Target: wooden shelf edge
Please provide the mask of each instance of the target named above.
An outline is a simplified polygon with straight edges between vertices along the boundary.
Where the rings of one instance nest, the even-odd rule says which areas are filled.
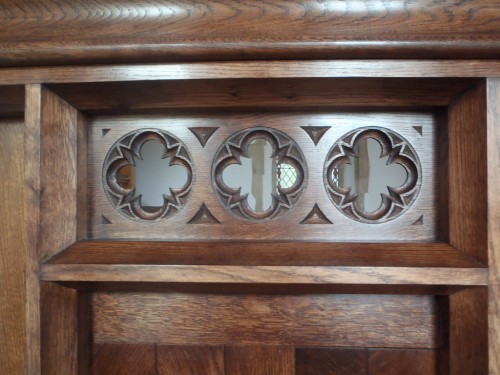
[[[367,78],[372,77],[385,78],[415,78],[464,77],[476,78],[496,76],[500,75],[500,62],[495,60],[332,60],[304,61],[300,60],[277,60],[273,61],[217,62],[205,62],[123,65],[69,66],[53,67],[17,68],[0,68],[0,85],[59,83],[167,80],[256,78]]]
[[[482,286],[488,285],[488,270],[484,268],[423,268],[401,267],[331,267],[317,266],[313,267],[303,266],[218,266],[196,265],[143,265],[45,264],[41,266],[40,275],[41,280],[61,282],[152,282],[175,283],[227,283],[246,284],[250,283],[283,284],[333,284],[354,285],[383,284],[387,285]]]

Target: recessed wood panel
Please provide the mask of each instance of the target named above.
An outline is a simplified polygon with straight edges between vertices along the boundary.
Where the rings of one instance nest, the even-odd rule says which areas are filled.
[[[437,375],[436,356],[436,352],[429,350],[369,350],[369,358],[368,363],[370,375]]]
[[[483,264],[487,264],[488,236],[487,238],[488,222],[487,178],[487,134],[486,83],[482,83],[459,98],[448,109],[449,173],[449,240],[451,245],[473,257]]]
[[[409,78],[405,79],[391,78],[311,78],[270,79],[255,78],[251,80],[243,79],[154,81],[57,84],[47,86],[79,110],[91,114],[126,114],[132,112],[177,111],[182,110],[191,112],[210,109],[239,110],[257,108],[263,110],[271,108],[296,111],[300,107],[319,110],[332,107],[349,108],[408,108],[445,106],[476,83],[478,79]]]
[[[433,241],[436,237],[435,177],[438,172],[435,162],[435,119],[432,113],[338,113],[332,114],[248,113],[240,114],[119,117],[98,117],[93,119],[90,125],[89,174],[90,238],[132,238],[173,240],[204,239],[217,239],[260,240],[269,239],[339,241]],[[420,159],[422,184],[416,200],[399,218],[382,223],[360,223],[347,217],[335,207],[328,197],[324,184],[325,162],[328,151],[338,139],[350,131],[362,127],[382,127],[392,129],[410,142]],[[228,137],[240,130],[252,127],[268,127],[281,131],[294,140],[305,157],[304,190],[301,197],[289,212],[272,220],[249,221],[235,215],[223,206],[216,197],[212,173],[212,165],[218,149]],[[102,174],[103,162],[108,151],[119,138],[131,131],[139,128],[164,129],[176,136],[187,146],[193,161],[193,182],[192,193],[186,204],[175,216],[170,219],[144,223],[126,218],[114,208],[104,194]],[[219,127],[203,147],[189,128]],[[304,130],[304,126],[326,126],[331,127],[316,144]],[[191,223],[203,204],[215,220],[198,224]],[[324,225],[305,220],[315,207],[328,219]]]
[[[274,345],[345,346],[419,347],[434,348],[437,343],[435,300],[431,297],[422,296],[338,295],[218,295],[214,294],[106,293],[95,293],[92,300],[93,318],[93,337],[95,342],[120,342],[159,343],[171,345]]]
[[[95,344],[93,348],[92,368],[91,375],[157,375],[156,362],[156,350],[155,345],[121,344]]]
[[[293,346],[230,346],[226,348],[226,374],[237,375],[295,375],[295,351]]]
[[[24,218],[22,203],[24,198],[22,189],[24,168],[23,145],[23,121],[19,119],[0,120],[0,199],[3,213],[0,217],[0,271],[2,286],[0,290],[0,342],[4,343],[0,347],[0,373],[5,374],[19,375],[25,373],[25,335],[26,331],[25,320],[25,260],[24,243],[22,234],[23,216]]]
[[[173,346],[157,345],[157,365],[158,375],[196,375],[200,374],[209,375],[226,375],[224,362],[225,354],[224,347],[220,346]]]
[[[365,349],[349,349],[327,348],[296,348],[296,366],[295,375],[302,375],[368,375],[368,351]]]

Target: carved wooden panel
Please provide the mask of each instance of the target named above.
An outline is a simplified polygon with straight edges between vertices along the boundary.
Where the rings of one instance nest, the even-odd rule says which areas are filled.
[[[437,118],[431,113],[424,112],[374,113],[367,112],[339,113],[269,113],[230,113],[95,117],[89,123],[89,238],[141,238],[171,240],[208,239],[258,239],[366,241],[379,240],[409,240],[430,241],[437,239],[436,176],[442,166],[436,164],[435,146]],[[403,184],[391,186],[384,198],[383,210],[368,214],[352,209],[350,215],[346,215],[345,204],[352,196],[339,208],[329,171],[345,159],[336,154],[341,141],[343,151],[363,137],[375,139],[380,145],[384,157],[406,169],[407,177]],[[166,197],[164,206],[154,214],[137,206],[138,196],[131,191],[118,190],[111,176],[116,169],[111,168],[112,160],[130,164],[140,156],[140,145],[153,138],[161,142],[167,151],[178,156],[178,161],[189,174],[188,182]],[[275,186],[270,208],[254,209],[248,207],[245,193],[238,191],[238,186],[224,186],[224,168],[237,166],[240,159],[248,157],[248,146],[257,138],[271,144],[273,160],[286,160],[296,171],[295,182],[285,190]],[[341,197],[345,190],[338,189]],[[125,203],[125,215],[121,207]],[[108,199],[112,194],[118,198]]]

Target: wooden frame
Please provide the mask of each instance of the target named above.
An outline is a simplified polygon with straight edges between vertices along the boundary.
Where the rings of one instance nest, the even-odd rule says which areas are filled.
[[[88,321],[87,300],[97,291],[119,291],[125,287],[144,292],[158,290],[184,290],[190,284],[221,290],[245,291],[245,283],[276,292],[283,284],[313,293],[323,290],[332,293],[376,293],[433,295],[440,294],[449,295],[443,300],[438,300],[447,338],[443,356],[439,355],[443,373],[470,374],[486,373],[486,347],[490,347],[489,364],[491,373],[495,373],[497,364],[495,348],[498,343],[493,329],[497,314],[496,304],[498,284],[495,278],[494,247],[496,233],[491,219],[495,214],[495,151],[498,87],[497,78],[466,83],[450,98],[445,120],[446,130],[439,136],[449,145],[440,157],[449,166],[444,172],[449,185],[444,187],[450,194],[449,215],[442,215],[436,224],[450,229],[441,233],[443,243],[394,244],[290,243],[158,243],[121,242],[81,241],[87,234],[86,203],[86,118],[79,113],[78,107],[83,98],[65,87],[55,85],[53,89],[74,100],[76,109],[44,86],[36,84],[28,85],[26,93],[26,126],[25,149],[28,183],[26,203],[28,260],[27,274],[29,351],[28,371],[33,374],[60,371],[67,373],[85,373],[88,362]],[[75,70],[100,72],[102,77],[117,73],[113,68],[82,67]],[[433,63],[437,72],[448,66],[465,67],[466,62]],[[66,68],[50,70],[51,81],[60,82]],[[479,184],[468,184],[469,180],[489,182],[489,201]],[[67,157],[56,166],[49,155],[59,154],[63,149]],[[12,82],[12,71],[0,72],[0,81]],[[487,307],[486,285],[489,291],[489,342],[486,326]],[[233,63],[220,63],[218,71],[230,70]],[[62,237],[51,228],[61,225],[66,228]],[[211,76],[215,65],[210,63],[204,76]],[[255,63],[264,70],[276,63]],[[408,68],[402,76],[414,76],[415,72]],[[475,141],[464,143],[463,132]],[[63,191],[56,182],[61,179],[66,181]],[[48,142],[54,132],[58,143]],[[388,68],[399,63],[388,61],[384,66]],[[72,78],[67,76],[62,80],[70,84]],[[323,62],[324,68],[337,62]],[[130,66],[129,72],[143,68]],[[295,62],[283,62],[285,68]],[[467,200],[458,198],[464,196],[475,198]],[[191,63],[182,68],[193,69]],[[52,206],[55,197],[59,204]],[[99,75],[91,79],[99,82]],[[486,69],[492,63],[484,62]],[[56,309],[59,315],[54,319]]]

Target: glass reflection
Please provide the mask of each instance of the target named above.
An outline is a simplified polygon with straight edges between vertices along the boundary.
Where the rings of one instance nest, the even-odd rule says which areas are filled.
[[[389,194],[387,187],[398,187],[404,184],[408,176],[406,169],[398,163],[387,164],[388,160],[388,156],[382,156],[382,148],[378,141],[372,138],[365,138],[356,143],[354,148],[355,156],[350,156],[350,164],[345,163],[338,166],[333,172],[332,179],[338,186],[351,189],[351,194],[358,194],[356,201],[358,207],[366,212],[372,212],[377,210],[380,206],[382,202],[382,198],[381,194]]]
[[[147,211],[154,211],[163,206],[164,202],[163,195],[170,195],[170,188],[180,188],[187,182],[188,176],[186,169],[179,165],[170,165],[171,157],[163,158],[164,152],[165,151],[163,145],[156,141],[153,140],[145,142],[141,149],[141,158],[134,158],[135,166],[125,166],[118,171],[117,177],[117,181],[120,186],[127,189],[136,188],[135,195],[141,195],[141,206]]]
[[[273,151],[272,146],[266,139],[255,139],[249,144],[248,151],[248,157],[240,157],[241,164],[233,164],[224,169],[222,176],[224,183],[231,188],[241,188],[240,195],[248,194],[247,199],[248,204],[251,209],[256,212],[263,212],[272,207],[272,195],[279,195],[279,188],[286,189],[292,187],[295,183],[297,179],[297,172],[291,165],[278,163],[276,157],[273,157]]]

